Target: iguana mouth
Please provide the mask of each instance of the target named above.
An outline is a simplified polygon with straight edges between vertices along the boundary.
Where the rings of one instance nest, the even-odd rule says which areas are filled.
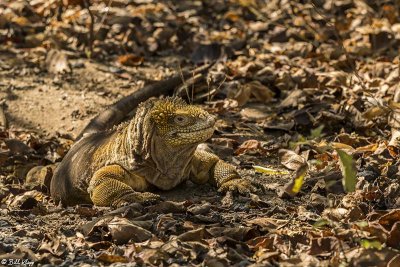
[[[184,133],[184,134],[193,133],[201,132],[210,130],[214,130],[214,127],[206,127],[204,128],[203,128],[196,130],[180,131],[177,132],[177,134]]]

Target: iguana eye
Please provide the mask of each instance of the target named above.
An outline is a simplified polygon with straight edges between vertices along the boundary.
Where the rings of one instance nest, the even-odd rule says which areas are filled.
[[[180,125],[184,125],[188,123],[189,122],[189,118],[185,116],[180,115],[176,115],[174,118],[174,122]]]

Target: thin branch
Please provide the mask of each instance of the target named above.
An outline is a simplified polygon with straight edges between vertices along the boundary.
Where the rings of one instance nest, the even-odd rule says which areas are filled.
[[[183,75],[182,69],[180,63],[179,65],[179,72],[182,82],[182,87],[184,88],[188,99],[190,100],[190,98],[187,84]],[[177,95],[179,94],[179,90],[178,90],[174,93]]]
[[[111,4],[113,3],[113,0],[109,0],[108,4],[107,5],[105,15],[104,13],[100,21],[99,25],[100,25],[97,31],[96,32],[95,34],[94,32],[94,37],[97,36],[98,33],[104,24],[105,21],[107,16],[108,16]]]
[[[94,34],[94,16],[91,10],[90,9],[90,5],[89,0],[83,0],[84,8],[87,10],[90,17],[89,28],[89,34],[88,43],[87,45],[89,49],[89,53],[90,53],[88,57],[91,58],[93,54],[93,50]]]

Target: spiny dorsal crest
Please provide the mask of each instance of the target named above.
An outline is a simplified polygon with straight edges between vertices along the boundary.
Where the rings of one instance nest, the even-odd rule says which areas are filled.
[[[151,116],[154,121],[158,124],[165,124],[167,121],[168,117],[174,114],[176,110],[177,110],[189,107],[189,106],[182,98],[176,97],[167,97],[162,99],[158,99],[154,104],[151,110]]]

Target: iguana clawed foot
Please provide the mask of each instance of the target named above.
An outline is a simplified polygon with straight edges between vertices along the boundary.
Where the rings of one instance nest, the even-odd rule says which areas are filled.
[[[127,205],[134,203],[148,204],[156,202],[162,199],[160,195],[148,192],[142,192],[144,193],[138,192],[133,192],[120,198],[112,203],[113,208],[114,207],[119,207]]]
[[[245,195],[256,191],[256,188],[252,185],[250,181],[241,178],[237,178],[228,181],[222,184],[219,189],[218,192],[229,192],[227,191],[237,192],[243,195]]]

